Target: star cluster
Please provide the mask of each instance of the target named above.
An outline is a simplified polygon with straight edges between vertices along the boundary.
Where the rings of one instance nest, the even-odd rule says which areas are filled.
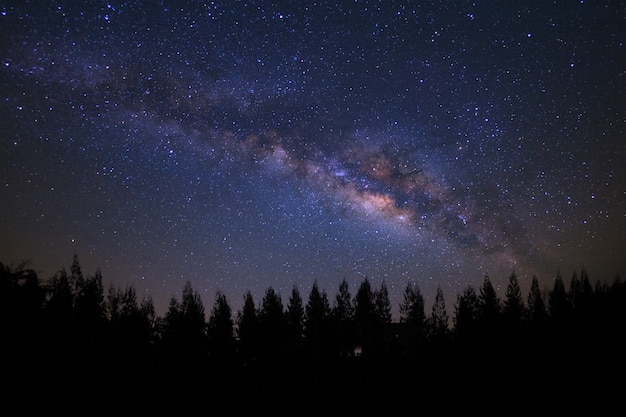
[[[218,289],[237,307],[248,289],[259,299],[269,285],[286,297],[295,284],[306,295],[314,280],[331,295],[345,277],[355,289],[364,277],[389,287],[395,314],[406,282],[418,283],[430,303],[438,286],[444,288],[449,308],[466,285],[478,286],[486,274],[502,289],[514,269],[525,291],[535,274],[547,288],[560,269],[565,275],[584,266],[593,279],[610,281],[626,268],[626,209],[624,149],[626,55],[624,49],[626,9],[619,1],[530,3],[353,1],[347,2],[129,2],[9,1],[0,6],[2,114],[0,125],[0,198],[2,202],[0,261],[7,263],[27,259],[47,277],[79,256],[86,269],[100,268],[106,281],[120,286],[131,284],[153,298],[160,314],[188,280],[211,302]]]

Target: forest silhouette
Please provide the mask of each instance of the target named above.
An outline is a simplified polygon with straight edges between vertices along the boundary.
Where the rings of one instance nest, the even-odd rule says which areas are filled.
[[[591,280],[584,269],[565,280],[558,271],[550,290],[540,290],[538,279],[533,277],[528,294],[522,294],[515,271],[510,274],[504,298],[500,298],[487,275],[479,289],[468,286],[452,300],[446,300],[438,287],[432,307],[427,309],[419,285],[407,284],[399,307],[400,319],[392,322],[391,307],[385,280],[377,288],[365,277],[352,295],[345,278],[333,295],[314,283],[309,294],[301,294],[295,285],[284,304],[279,293],[269,286],[259,301],[246,291],[240,311],[233,311],[227,298],[219,291],[210,309],[206,309],[199,294],[187,281],[180,300],[172,296],[166,314],[157,316],[150,296],[139,298],[133,286],[104,288],[100,270],[84,275],[76,255],[69,271],[62,269],[44,281],[26,263],[15,266],[0,264],[0,317],[2,394],[1,415],[517,415],[622,415],[625,373],[626,285],[617,274],[612,283]],[[453,302],[453,313],[450,317],[445,303]]]

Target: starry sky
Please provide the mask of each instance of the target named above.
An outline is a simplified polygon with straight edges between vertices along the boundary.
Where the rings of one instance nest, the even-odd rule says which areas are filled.
[[[285,306],[294,284],[306,300],[314,281],[333,298],[345,278],[353,296],[365,277],[376,288],[386,282],[395,318],[407,282],[419,284],[428,312],[440,285],[450,311],[457,295],[470,284],[477,289],[487,274],[502,298],[511,272],[516,271],[525,298],[533,274],[547,290],[560,270],[568,283],[572,273],[585,267],[591,279],[609,282],[626,272],[626,99],[626,4],[622,1],[389,1],[88,1],[24,1],[0,3],[0,261],[7,264],[28,260],[43,280],[70,264],[76,253],[85,273],[102,272],[105,287],[134,285],[139,295],[151,295],[158,314],[163,315],[172,296],[180,298],[186,280],[202,295],[207,312],[219,290],[237,311],[249,289],[258,303],[269,286],[280,294]]]

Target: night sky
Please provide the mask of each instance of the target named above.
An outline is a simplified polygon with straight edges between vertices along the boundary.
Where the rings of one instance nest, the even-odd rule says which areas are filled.
[[[195,2],[166,1],[5,1],[0,4],[0,261],[9,265],[26,259],[44,280],[79,257],[84,273],[102,272],[105,287],[133,285],[139,296],[152,296],[158,315],[163,315],[172,296],[180,297],[186,280],[201,294],[207,311],[219,289],[237,311],[248,289],[258,303],[269,286],[280,294],[285,305],[295,284],[306,301],[314,281],[333,298],[345,278],[353,296],[366,276],[375,289],[386,281],[395,317],[407,282],[419,284],[428,312],[440,285],[449,309],[466,286],[479,287],[487,274],[502,298],[512,270],[517,274],[525,299],[533,274],[547,290],[560,270],[567,284],[572,274],[586,268],[591,280],[609,282],[626,272],[626,50],[626,4],[622,1],[481,1]]]

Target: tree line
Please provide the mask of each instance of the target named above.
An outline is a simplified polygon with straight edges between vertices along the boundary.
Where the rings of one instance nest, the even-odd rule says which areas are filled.
[[[294,284],[285,305],[279,293],[269,286],[257,302],[249,291],[244,293],[242,309],[234,312],[224,294],[217,291],[213,305],[206,311],[199,293],[186,281],[180,299],[172,297],[164,317],[157,316],[150,296],[139,298],[133,286],[104,288],[100,271],[85,276],[75,254],[69,273],[64,268],[44,282],[25,263],[16,267],[0,264],[0,331],[4,373],[19,393],[24,386],[42,385],[50,401],[58,400],[63,391],[58,384],[61,378],[86,396],[107,388],[120,396],[166,390],[174,399],[205,388],[212,398],[232,399],[236,397],[269,398],[277,394],[299,400],[305,391],[327,396],[353,392],[396,395],[411,387],[398,382],[402,372],[417,372],[424,380],[415,383],[429,399],[437,398],[435,388],[450,372],[468,389],[482,372],[504,372],[499,364],[507,361],[521,369],[552,367],[560,384],[571,382],[569,376],[586,375],[603,380],[609,369],[624,369],[623,359],[614,353],[623,348],[626,325],[626,286],[617,275],[611,285],[598,280],[593,284],[584,268],[566,282],[558,271],[551,290],[541,291],[537,277],[533,277],[528,294],[522,294],[515,271],[510,274],[504,298],[500,299],[488,275],[478,289],[468,285],[454,300],[452,318],[448,314],[442,288],[437,289],[432,309],[426,309],[420,285],[407,283],[399,309],[400,321],[392,322],[391,305],[385,280],[376,289],[365,277],[353,296],[344,278],[333,297],[315,283],[305,297]],[[500,375],[488,384],[496,392],[502,389]],[[537,376],[536,387],[544,384]],[[601,393],[612,393],[610,386]],[[512,388],[520,383],[508,381]]]

